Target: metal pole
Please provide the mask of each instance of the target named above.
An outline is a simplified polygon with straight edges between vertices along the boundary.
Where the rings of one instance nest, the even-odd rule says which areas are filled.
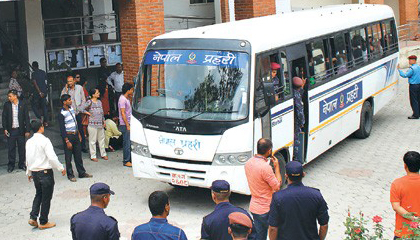
[[[52,85],[50,82],[49,87],[49,91],[48,95],[49,94],[48,98],[49,98],[50,105],[51,121],[51,122],[55,122],[53,111],[54,107],[53,109],[52,93]]]

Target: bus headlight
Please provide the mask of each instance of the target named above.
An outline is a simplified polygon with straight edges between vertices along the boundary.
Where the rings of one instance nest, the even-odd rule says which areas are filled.
[[[148,147],[148,146],[136,143],[136,142],[131,141],[131,149],[133,153],[146,157],[151,157]]]
[[[213,165],[244,165],[247,161],[249,159],[252,157],[251,151],[247,152],[239,153],[237,153],[215,154],[215,156],[213,161]]]

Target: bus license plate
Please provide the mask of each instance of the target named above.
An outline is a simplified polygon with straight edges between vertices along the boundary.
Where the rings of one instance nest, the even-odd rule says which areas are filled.
[[[174,185],[185,186],[185,187],[189,186],[188,178],[187,178],[186,174],[181,174],[171,173],[171,183]]]

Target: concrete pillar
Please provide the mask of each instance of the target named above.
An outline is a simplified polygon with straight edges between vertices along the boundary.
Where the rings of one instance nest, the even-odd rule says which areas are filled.
[[[221,22],[229,22],[230,20],[230,13],[229,0],[219,0],[220,4],[220,12]]]
[[[236,0],[235,3],[235,19],[237,20],[246,19],[250,18],[263,16],[272,15],[276,13],[276,5],[275,0]]]
[[[365,4],[384,4],[384,0],[365,0]]]
[[[45,60],[45,43],[43,25],[41,2],[40,0],[25,0],[25,13],[26,33],[26,37],[28,57],[29,62],[36,61],[39,63],[39,67],[44,70],[46,69]]]
[[[413,20],[418,20],[418,5],[417,7],[418,1],[416,0],[399,0],[400,20],[400,24],[402,25],[407,23],[408,21]]]
[[[119,0],[120,7],[119,9],[121,42],[122,46],[122,56],[125,74],[125,82],[131,82],[136,75],[137,77],[138,70],[146,47],[149,41],[156,36],[164,33],[164,5],[163,0],[133,0],[129,1],[125,0]]]

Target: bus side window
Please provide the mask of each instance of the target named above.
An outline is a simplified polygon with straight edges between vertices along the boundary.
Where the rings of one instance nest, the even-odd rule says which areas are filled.
[[[281,65],[281,72],[282,82],[284,85],[283,92],[284,98],[287,98],[292,95],[291,86],[291,81],[289,75],[289,69],[285,51],[281,51],[280,53]]]
[[[348,62],[347,57],[347,53],[345,40],[343,34],[337,34],[332,37],[330,37],[330,43],[332,55],[333,71],[334,74],[341,74],[346,72],[347,70],[347,66]]]
[[[378,24],[372,24],[372,25],[368,27],[368,47],[370,51],[370,58],[375,59],[381,56],[383,52],[381,44],[381,32],[380,25]]]
[[[367,56],[366,37],[365,30],[364,28],[360,28],[350,32],[351,44],[354,62],[356,65],[360,65],[364,62],[367,61]]]
[[[267,54],[266,56],[258,56],[257,59],[256,64],[257,64],[256,68],[255,89],[254,106],[256,117],[267,109],[267,108],[264,97],[263,82],[270,82],[271,80],[270,58]]]
[[[394,50],[396,44],[395,41],[393,31],[391,28],[391,21],[387,21],[383,23],[382,24],[383,40],[384,52],[386,52]]]
[[[309,76],[309,80],[310,86],[327,80],[328,76],[328,71],[331,67],[330,60],[328,54],[328,46],[323,45],[328,41],[323,41],[322,39],[318,39],[313,41],[306,44],[308,56]]]

